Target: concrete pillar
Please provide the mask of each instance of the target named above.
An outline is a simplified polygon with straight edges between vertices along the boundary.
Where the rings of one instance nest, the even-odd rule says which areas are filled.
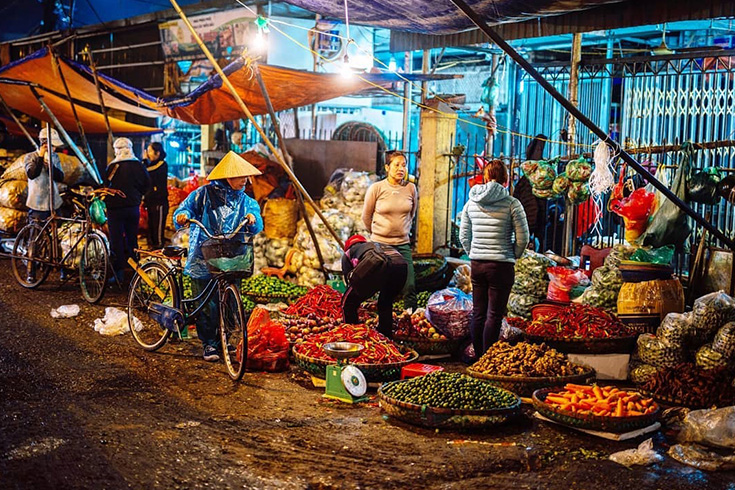
[[[440,247],[448,241],[452,225],[446,220],[452,200],[450,159],[449,155],[454,145],[455,140],[457,116],[452,108],[441,102],[434,100],[428,100],[427,105],[437,108],[442,114],[423,108],[421,112],[420,135],[421,142],[418,186],[419,200],[416,253],[432,253],[436,247]]]

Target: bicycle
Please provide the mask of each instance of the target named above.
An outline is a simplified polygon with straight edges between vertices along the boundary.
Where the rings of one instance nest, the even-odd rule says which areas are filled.
[[[93,222],[91,207],[96,200],[102,200],[107,196],[125,194],[114,189],[100,188],[85,195],[77,192],[72,193],[77,195],[72,198],[75,210],[71,218],[60,217],[53,214],[42,223],[31,223],[22,228],[15,239],[11,256],[11,267],[17,282],[24,288],[34,289],[43,284],[52,269],[58,269],[64,272],[78,268],[82,296],[88,303],[95,304],[101,300],[105,293],[110,266],[109,253],[109,244],[106,236],[97,229],[97,223]],[[86,197],[86,202],[81,202],[78,197]],[[82,251],[78,254],[78,249],[83,242]]]
[[[138,251],[141,257],[152,259],[142,265],[129,261],[136,271],[131,283],[128,298],[128,323],[134,339],[145,351],[155,351],[164,346],[173,333],[182,339],[182,328],[193,323],[217,291],[220,316],[219,332],[224,360],[229,376],[236,381],[242,378],[247,360],[247,328],[239,288],[236,284],[242,279],[252,274],[252,244],[233,239],[247,222],[242,222],[231,234],[211,235],[199,221],[190,218],[189,222],[198,225],[209,238],[201,247],[212,277],[202,292],[193,298],[184,299],[183,269],[182,260],[188,255],[184,247],[169,246],[157,251]]]

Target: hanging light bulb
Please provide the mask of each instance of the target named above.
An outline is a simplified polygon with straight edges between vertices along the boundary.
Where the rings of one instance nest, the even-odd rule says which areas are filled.
[[[388,66],[388,70],[391,72],[396,72],[397,68],[397,64],[395,58],[391,57]]]
[[[251,50],[256,53],[264,53],[267,49],[267,39],[266,34],[270,33],[268,25],[269,21],[268,19],[262,16],[258,16],[254,22],[257,28],[257,31],[251,43]]]
[[[349,57],[346,53],[343,58],[342,68],[341,66],[340,71],[340,72],[343,77],[348,78],[352,77],[353,73],[352,69],[350,65],[350,59]]]

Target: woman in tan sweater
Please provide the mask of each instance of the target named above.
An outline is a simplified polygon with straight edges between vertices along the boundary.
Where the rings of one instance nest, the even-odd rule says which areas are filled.
[[[415,281],[410,240],[410,232],[417,208],[418,200],[416,186],[412,183],[406,182],[407,172],[407,163],[405,155],[401,152],[395,151],[387,154],[386,165],[387,178],[371,185],[366,194],[362,217],[366,227],[371,234],[371,241],[394,247],[406,260],[408,268],[407,278],[403,289],[404,303],[405,308],[416,308]]]

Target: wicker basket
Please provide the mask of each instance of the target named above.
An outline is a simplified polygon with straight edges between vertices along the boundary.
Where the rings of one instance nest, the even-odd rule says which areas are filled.
[[[399,401],[384,394],[383,389],[395,383],[400,383],[406,381],[395,381],[384,385],[378,390],[379,402],[381,407],[388,415],[405,422],[415,425],[426,427],[448,429],[473,429],[490,427],[507,422],[520,414],[521,401],[517,396],[515,402],[511,407],[488,410],[469,410],[451,409],[417,405]]]
[[[254,293],[248,292],[242,293],[249,298],[254,302],[260,304],[279,303],[283,303],[290,304],[300,298],[300,296],[264,296],[258,295]]]
[[[395,363],[383,364],[367,364],[349,363],[360,369],[368,383],[381,383],[396,380],[400,378],[402,367],[416,361],[419,356],[417,352],[404,347],[399,347],[401,352],[411,354],[407,360]],[[323,379],[326,378],[326,366],[336,364],[336,361],[329,361],[310,357],[300,353],[297,344],[292,350],[294,358],[300,368],[317,378]]]
[[[529,397],[538,389],[556,387],[562,387],[568,383],[579,384],[584,384],[594,379],[595,375],[595,371],[590,367],[583,374],[553,377],[530,377],[489,375],[467,368],[467,374],[471,377],[485,381],[493,385],[510,391],[520,396]]]
[[[413,337],[403,337],[395,335],[392,337],[397,342],[415,351],[420,355],[453,355],[458,349],[460,345],[460,340],[448,339],[432,339]]]
[[[660,407],[657,406],[655,411],[649,414],[638,416],[621,417],[586,415],[582,415],[560,409],[547,404],[544,402],[548,394],[556,390],[552,388],[539,389],[533,393],[533,404],[535,409],[543,416],[549,419],[571,427],[583,429],[598,430],[613,432],[627,432],[650,426],[657,420],[660,412]]]
[[[638,390],[642,395],[653,398],[658,403],[672,407],[682,407],[696,410],[701,409],[709,408],[716,405],[712,403],[690,404],[683,401],[678,398],[671,396],[662,395],[644,390],[640,389]]]
[[[537,344],[544,343],[550,347],[564,353],[592,354],[633,353],[636,343],[636,335],[621,337],[599,338],[583,338],[579,339],[575,338],[555,338],[526,334],[523,335],[527,341]]]

